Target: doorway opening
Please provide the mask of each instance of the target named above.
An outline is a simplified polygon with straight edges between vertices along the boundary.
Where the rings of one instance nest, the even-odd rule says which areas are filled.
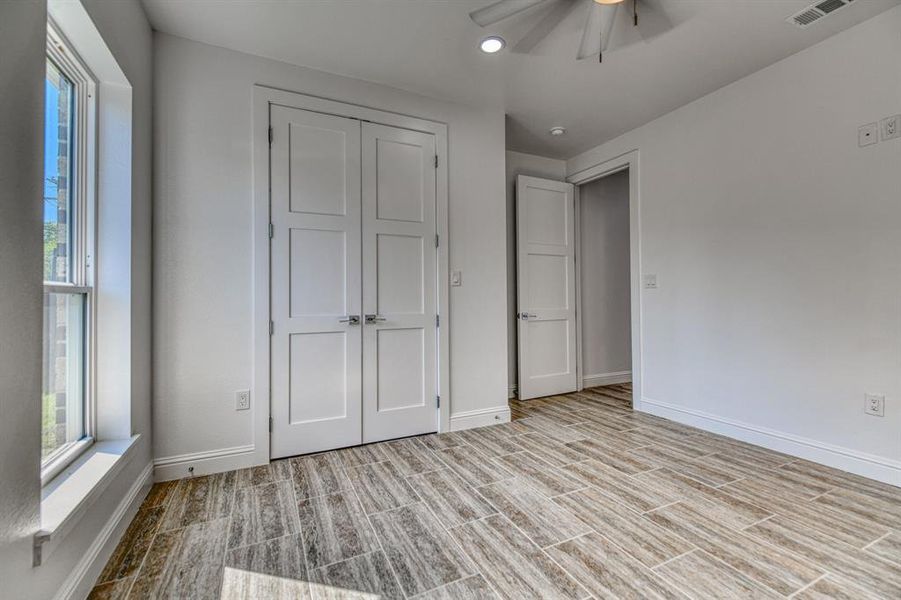
[[[640,408],[640,326],[637,151],[568,176],[566,182],[519,176],[516,187],[517,328],[517,400],[521,401],[605,387],[597,391],[616,395],[636,408]]]

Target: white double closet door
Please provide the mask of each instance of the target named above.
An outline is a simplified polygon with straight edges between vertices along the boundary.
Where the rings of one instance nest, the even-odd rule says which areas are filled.
[[[271,458],[277,458],[437,431],[437,291],[435,138],[429,134],[285,107],[271,106],[272,139],[270,157],[272,238],[271,243],[271,311],[274,328],[271,337]]]

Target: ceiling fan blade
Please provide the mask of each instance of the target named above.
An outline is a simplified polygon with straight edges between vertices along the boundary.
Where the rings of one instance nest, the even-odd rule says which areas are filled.
[[[474,22],[483,27],[496,23],[524,11],[545,1],[546,0],[500,0],[483,8],[470,13],[470,17]]]
[[[528,53],[550,33],[571,11],[576,3],[574,0],[554,0],[555,4],[551,10],[531,29],[516,43],[512,50],[517,53]]]
[[[583,32],[577,58],[582,59],[594,56],[607,50],[619,4],[606,5],[592,2]]]
[[[659,0],[637,0],[638,25],[637,28],[641,37],[645,40],[649,40],[662,34],[673,28],[674,24],[660,5]]]

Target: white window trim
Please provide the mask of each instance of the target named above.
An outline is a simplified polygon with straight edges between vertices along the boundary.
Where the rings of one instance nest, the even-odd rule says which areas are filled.
[[[73,209],[75,226],[71,265],[72,270],[72,283],[44,283],[44,291],[81,294],[85,297],[83,399],[84,436],[53,455],[41,465],[41,485],[46,485],[91,447],[96,437],[96,329],[95,272],[97,211],[96,206],[97,148],[97,81],[52,19],[48,19],[46,55],[74,85],[75,97],[73,160],[74,189]]]

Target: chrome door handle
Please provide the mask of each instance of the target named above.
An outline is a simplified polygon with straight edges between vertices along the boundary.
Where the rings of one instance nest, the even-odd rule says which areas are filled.
[[[382,322],[386,321],[386,318],[379,315],[373,314],[365,314],[365,324],[374,324],[378,322]]]
[[[338,319],[338,322],[343,323],[348,323],[351,325],[360,325],[360,319],[359,315],[349,315]]]
[[[528,320],[538,318],[538,315],[525,312],[523,312],[518,315],[521,320]]]

